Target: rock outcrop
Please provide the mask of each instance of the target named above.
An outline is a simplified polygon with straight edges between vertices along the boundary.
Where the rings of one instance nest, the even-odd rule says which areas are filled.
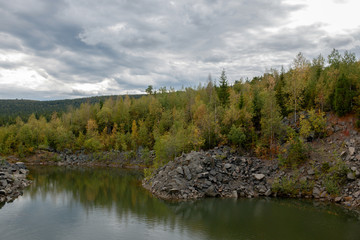
[[[252,157],[241,157],[231,153],[231,149],[227,147],[222,147],[207,151],[193,152],[188,154],[184,154],[157,170],[152,178],[143,181],[143,186],[149,190],[155,195],[164,199],[195,199],[205,197],[243,197],[270,196],[272,193],[271,189],[272,181],[278,169],[278,164],[274,161],[265,161]]]
[[[183,200],[210,197],[239,198],[244,197],[249,198],[261,196],[278,197],[312,198],[322,201],[330,201],[342,204],[346,206],[360,208],[360,162],[355,158],[348,158],[349,155],[356,155],[359,148],[354,146],[355,152],[348,146],[349,150],[342,154],[343,159],[338,162],[310,162],[294,168],[278,167],[278,160],[263,160],[248,156],[240,156],[228,147],[216,148],[212,150],[188,153],[176,158],[164,166],[154,171],[152,177],[143,180],[143,186],[156,196],[163,199],[174,200]],[[337,178],[332,177],[336,174]]]
[[[25,166],[23,162],[18,162],[14,164],[11,164],[1,159],[0,166],[0,203],[7,202],[11,202],[23,193],[22,190],[32,182],[26,178],[28,171]]]

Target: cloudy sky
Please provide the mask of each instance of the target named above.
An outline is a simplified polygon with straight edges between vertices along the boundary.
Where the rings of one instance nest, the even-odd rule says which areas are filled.
[[[244,78],[260,75],[270,68],[280,68],[283,64],[286,69],[300,50],[309,59],[321,54],[327,56],[333,48],[352,51],[360,57],[360,2],[356,0],[212,0],[79,0],[0,0],[0,99],[11,99],[18,98],[44,100],[84,97],[85,96],[141,93],[149,85],[153,85],[155,89],[165,86],[180,89],[184,87],[193,87],[206,82],[210,73],[215,80],[219,77],[222,69],[225,69],[230,82]]]

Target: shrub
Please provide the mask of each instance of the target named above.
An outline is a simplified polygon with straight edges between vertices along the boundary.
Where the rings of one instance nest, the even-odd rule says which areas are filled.
[[[323,172],[325,169],[325,173],[323,179],[323,185],[326,189],[327,192],[331,194],[336,195],[340,193],[340,189],[341,185],[346,184],[347,174],[349,171],[344,162],[340,160],[338,160],[331,168],[329,163],[324,163],[322,164],[322,168]]]
[[[244,146],[246,142],[246,136],[242,127],[237,127],[234,125],[232,125],[231,129],[228,135],[228,138],[231,143],[237,146],[239,146],[244,147]]]
[[[149,179],[153,176],[154,170],[157,168],[152,167],[150,168],[145,168],[144,171],[144,177],[147,181]]]
[[[304,143],[298,138],[296,138],[291,144],[289,148],[288,153],[287,159],[292,163],[299,164],[305,162],[309,157],[309,151],[308,146]]]
[[[291,140],[290,144],[284,154],[279,156],[278,160],[281,165],[288,166],[295,166],[302,163],[306,162],[308,160],[310,151],[309,146],[300,139],[300,138],[296,137],[295,139]]]
[[[101,142],[95,137],[88,139],[84,142],[84,145],[85,149],[90,150],[88,151],[95,152],[101,150],[103,146]]]
[[[325,113],[320,111],[317,112],[313,109],[308,112],[309,116],[307,119],[304,115],[301,115],[300,120],[300,136],[306,139],[324,137],[326,133],[326,122]]]
[[[272,190],[277,193],[281,195],[295,195],[298,191],[295,186],[296,184],[296,180],[293,178],[286,178],[284,177],[280,179],[275,179],[274,183],[272,185]]]

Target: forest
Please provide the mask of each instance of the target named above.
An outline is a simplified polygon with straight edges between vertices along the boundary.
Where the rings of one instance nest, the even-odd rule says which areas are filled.
[[[7,124],[11,124],[16,122],[16,118],[19,117],[25,122],[32,113],[38,118],[41,116],[45,117],[48,120],[50,120],[53,112],[58,112],[56,113],[61,114],[67,111],[71,111],[71,108],[78,108],[83,103],[88,103],[93,104],[98,102],[102,102],[113,96],[97,96],[93,97],[61,100],[40,101],[21,99],[0,99],[0,126],[3,126]],[[132,97],[137,98],[141,97],[143,95],[132,95]]]
[[[292,61],[289,69],[272,69],[263,75],[246,81],[240,80],[231,85],[228,82],[225,70],[215,80],[209,75],[207,84],[177,91],[163,87],[154,92],[151,85],[146,89],[147,95],[135,98],[130,96],[110,97],[96,103],[84,102],[78,107],[72,107],[61,114],[54,111],[50,117],[32,114],[26,121],[19,117],[0,128],[0,155],[15,155],[22,157],[35,153],[36,149],[74,150],[83,149],[89,152],[96,152],[116,150],[121,151],[147,151],[154,150],[156,155],[155,166],[160,166],[182,153],[193,150],[208,149],[221,145],[229,145],[241,151],[247,151],[263,158],[273,158],[278,156],[284,144],[290,144],[300,162],[302,157],[300,153],[306,141],[326,136],[326,113],[331,112],[341,116],[351,113],[357,116],[357,127],[360,127],[360,63],[354,53],[346,51],[342,54],[336,48],[326,59],[321,55],[310,61],[300,52]]]

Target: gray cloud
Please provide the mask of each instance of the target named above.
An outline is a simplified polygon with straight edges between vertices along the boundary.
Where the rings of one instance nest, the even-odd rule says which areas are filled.
[[[107,0],[103,1],[89,0],[70,1],[28,0],[25,4],[18,0],[0,2],[0,72],[25,67],[33,70],[49,82],[54,81],[58,89],[35,91],[20,87],[10,92],[0,91],[0,98],[18,98],[49,99],[84,96],[95,94],[110,94],[143,91],[150,83],[156,88],[163,86],[179,87],[184,86],[195,86],[200,82],[205,82],[209,73],[216,77],[220,74],[222,68],[226,68],[229,79],[233,81],[246,76],[250,77],[262,74],[266,69],[288,64],[299,50],[309,55],[323,53],[333,48],[345,48],[356,49],[359,30],[346,35],[330,35],[322,29],[322,25],[318,23],[294,28],[285,27],[291,14],[307,6],[301,5],[290,5],[281,0],[269,1],[262,0],[248,1],[229,0],[171,1],[158,0],[150,1],[117,1]],[[19,52],[25,57],[16,61],[1,57]],[[88,88],[79,89],[79,84],[87,84]],[[0,87],[5,90],[5,86],[0,83]],[[106,85],[107,81],[111,82],[111,86]]]

